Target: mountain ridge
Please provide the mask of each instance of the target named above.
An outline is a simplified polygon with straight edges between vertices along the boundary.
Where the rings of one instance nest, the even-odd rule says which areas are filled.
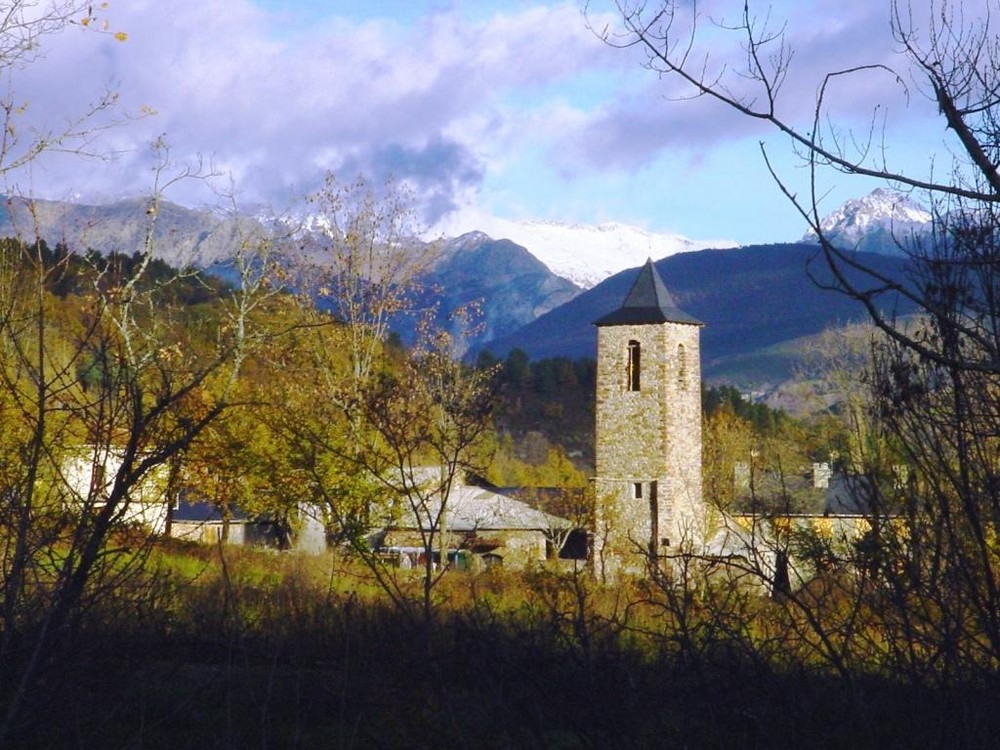
[[[929,210],[906,194],[886,188],[877,188],[867,195],[857,199],[850,199],[822,218],[819,225],[824,236],[835,245],[845,249],[896,255],[903,255],[909,243],[930,231],[933,217]],[[802,238],[803,242],[818,243],[817,233],[811,228]]]
[[[553,273],[569,280],[582,289],[590,288],[619,271],[642,264],[648,258],[660,259],[677,253],[698,250],[707,247],[737,247],[736,241],[721,239],[696,240],[678,234],[655,232],[619,222],[604,222],[596,225],[542,220],[512,221],[493,218],[479,231],[493,239],[507,239],[524,247],[547,266]]]
[[[677,306],[705,324],[702,333],[702,368],[707,381],[733,377],[730,367],[742,357],[846,323],[866,319],[865,310],[848,296],[820,288],[834,280],[814,245],[804,243],[785,243],[770,245],[757,245],[725,250],[704,250],[670,256],[654,263]],[[497,338],[485,346],[494,356],[505,357],[514,349],[521,349],[534,359],[562,356],[573,358],[596,356],[596,335],[592,323],[601,316],[619,307],[640,269],[636,268],[620,272],[508,336]],[[883,274],[905,277],[905,260],[899,257],[870,253],[858,255],[858,259]],[[901,316],[913,311],[912,303],[899,298],[885,301]],[[774,378],[791,376],[787,373],[774,373]],[[756,385],[748,380],[743,385]]]
[[[103,253],[119,252],[130,254],[143,249],[149,225],[149,212],[155,210],[157,214],[152,237],[154,255],[176,267],[195,266],[206,267],[216,262],[230,258],[245,239],[264,236],[267,230],[253,218],[239,215],[220,216],[218,212],[201,209],[191,209],[166,201],[158,201],[155,207],[145,198],[132,198],[98,205],[9,197],[0,202],[0,236],[15,236],[33,239],[37,235],[53,246],[63,243],[71,251],[81,254],[90,249]]]
[[[593,356],[594,336],[589,323],[621,304],[630,276],[652,254],[649,247],[634,246],[614,260],[614,265],[636,258],[635,263],[616,270],[606,257],[597,272],[610,274],[586,288],[554,272],[539,254],[511,239],[476,231],[434,243],[436,257],[426,278],[420,306],[437,309],[438,323],[449,327],[451,313],[473,302],[480,306],[482,328],[466,343],[473,352],[488,349],[501,355],[517,347],[534,356]],[[842,296],[822,297],[806,270],[823,273],[824,263],[809,264],[819,250],[814,242],[781,243],[721,249],[693,249],[694,242],[683,238],[655,261],[679,307],[708,323],[704,332],[704,365],[708,379],[737,371],[741,358],[842,321],[863,318],[863,312]],[[66,241],[72,250],[133,253],[143,247],[150,203],[140,198],[97,207],[38,200],[32,207],[22,199],[10,198],[0,206],[0,234],[34,236],[34,226],[51,244]],[[227,215],[160,202],[153,245],[157,256],[175,266],[208,266],[231,255],[233,246],[247,238],[266,235],[270,228],[251,217]],[[852,230],[878,235],[902,208],[900,194],[877,190],[862,200],[847,203],[824,219],[824,229],[834,235]],[[536,222],[535,229],[621,242],[623,225],[610,223],[597,227]],[[865,261],[900,279],[905,275],[897,246],[894,254],[866,256]],[[592,260],[594,243],[585,251],[566,239],[565,251],[578,254],[582,268]],[[906,206],[903,214],[916,228],[929,213]],[[649,234],[629,234],[646,242]]]
[[[157,212],[152,239],[153,255],[177,268],[196,267],[212,271],[214,265],[232,257],[235,249],[248,240],[268,239],[273,229],[253,217],[186,208],[167,201],[158,201],[154,209],[148,199],[134,198],[100,206],[10,197],[0,204],[0,236],[42,237],[51,245],[64,244],[79,255],[91,250],[131,254],[144,248],[151,209]],[[526,249],[506,239],[495,240],[482,233],[472,233],[436,243],[428,250],[435,256],[428,273],[421,279],[426,290],[418,301],[419,307],[437,309],[438,323],[453,327],[452,314],[460,308],[475,302],[482,312],[481,327],[465,344],[472,346],[516,329],[574,297],[582,288],[555,274]],[[297,252],[305,252],[311,261],[322,256],[309,250],[330,241],[319,226],[294,233],[288,224],[272,227],[285,236],[294,238]],[[412,330],[414,320],[401,317],[397,324],[402,331]],[[214,269],[221,277],[231,279],[231,270],[224,266]],[[421,252],[429,246],[420,244]]]

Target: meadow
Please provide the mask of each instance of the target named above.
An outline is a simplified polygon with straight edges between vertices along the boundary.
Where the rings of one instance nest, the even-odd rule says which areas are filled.
[[[86,614],[81,627],[59,643],[11,741],[11,747],[196,748],[412,748],[440,746],[491,748],[798,748],[990,747],[1000,723],[996,686],[978,679],[920,684],[857,650],[847,673],[839,672],[810,645],[811,639],[787,607],[758,592],[722,585],[684,591],[650,579],[602,587],[584,570],[487,571],[476,575],[449,572],[436,590],[433,621],[415,620],[387,600],[368,569],[347,555],[312,556],[166,542],[151,549],[143,571]],[[413,597],[419,597],[419,579],[413,578]]]

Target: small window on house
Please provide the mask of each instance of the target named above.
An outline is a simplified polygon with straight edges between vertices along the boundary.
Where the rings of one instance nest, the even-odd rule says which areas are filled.
[[[627,375],[628,390],[633,391],[640,391],[640,345],[638,341],[631,339],[628,343],[628,352]]]
[[[636,499],[641,499],[643,496],[643,486],[641,482],[634,482],[633,485],[633,497]]]
[[[684,344],[679,344],[677,349],[678,375],[679,386],[682,388],[687,388],[688,383],[686,353]]]

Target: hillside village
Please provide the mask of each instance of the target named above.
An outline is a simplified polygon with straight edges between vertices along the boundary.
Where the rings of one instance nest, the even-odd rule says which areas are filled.
[[[884,555],[913,530],[904,506],[888,503],[914,488],[894,462],[884,475],[859,471],[867,444],[857,442],[848,429],[860,382],[847,369],[813,391],[839,393],[839,402],[815,396],[816,411],[806,419],[754,403],[730,386],[706,386],[702,381],[701,334],[706,325],[679,307],[653,261],[627,274],[628,286],[590,324],[598,359],[532,361],[525,353],[511,352],[503,361],[486,352],[471,366],[453,358],[446,337],[407,345],[389,338],[375,342],[380,374],[361,390],[350,391],[350,363],[367,350],[349,342],[350,325],[294,297],[259,288],[266,316],[247,315],[245,323],[302,332],[247,351],[243,388],[225,396],[239,406],[191,434],[228,372],[212,338],[188,325],[221,319],[216,311],[241,309],[239,286],[156,264],[144,267],[139,256],[81,256],[40,246],[43,267],[61,271],[43,279],[61,322],[52,329],[53,341],[89,315],[91,287],[119,306],[148,295],[153,306],[133,308],[136,323],[169,306],[179,324],[149,352],[147,374],[136,380],[114,348],[113,330],[93,329],[70,357],[58,409],[72,403],[91,436],[105,435],[105,441],[64,442],[55,453],[53,497],[64,496],[69,527],[107,535],[109,562],[136,545],[157,560],[168,554],[229,560],[234,555],[269,555],[279,565],[362,566],[338,581],[368,575],[404,616],[430,627],[463,587],[496,586],[502,576],[526,576],[528,598],[574,586],[589,612],[603,591],[650,585],[670,602],[675,580],[704,590],[741,592],[742,603],[789,601],[793,607],[824,607],[853,590],[851,582],[882,574]],[[103,423],[101,414],[136,388],[149,389],[149,408],[131,412],[130,423]],[[210,369],[189,371],[207,386],[194,401],[176,378],[198,362]],[[827,361],[847,368],[864,349],[826,351]],[[850,334],[863,343],[873,335],[859,328]],[[319,392],[335,373],[341,386]],[[117,297],[131,283],[135,297]],[[357,453],[361,436],[372,447]]]
[[[12,303],[31,311],[33,291],[42,291],[44,361],[59,362],[47,381],[31,355],[29,329],[6,325],[14,353],[7,382],[34,384],[42,414],[58,415],[38,457],[11,470],[33,468],[40,506],[9,506],[5,522],[26,540],[20,563],[43,579],[53,554],[68,582],[76,575],[143,581],[179,615],[189,596],[207,595],[201,576],[170,572],[195,562],[233,591],[232,565],[270,566],[275,581],[315,567],[346,597],[358,596],[358,582],[418,632],[433,638],[442,617],[466,617],[463,601],[485,586],[520,601],[524,611],[564,619],[563,598],[575,590],[579,618],[631,628],[603,598],[621,590],[644,619],[665,606],[670,618],[689,616],[674,598],[678,585],[711,598],[728,592],[762,619],[790,612],[825,612],[809,626],[824,638],[845,597],[868,597],[870,581],[903,571],[922,517],[909,502],[922,485],[902,451],[877,430],[865,381],[875,330],[855,323],[804,337],[793,351],[795,413],[771,407],[729,383],[704,382],[703,332],[713,327],[680,307],[666,278],[693,260],[682,255],[618,274],[528,324],[584,318],[597,357],[533,359],[525,350],[460,349],[461,322],[442,327],[439,317],[396,331],[389,322],[411,299],[404,283],[371,286],[371,270],[352,278],[340,274],[335,246],[327,269],[316,263],[316,247],[300,265],[283,253],[235,259],[218,269],[180,269],[140,253],[84,254],[10,238],[2,245],[13,268],[38,271],[11,275]],[[752,250],[700,251],[735,265],[770,257],[783,269],[804,259],[802,248],[777,246]],[[56,587],[47,607],[66,624],[90,590]],[[29,411],[13,419],[21,390],[6,396],[11,456],[32,424]],[[250,583],[240,607],[270,596]],[[711,604],[707,616],[722,616],[730,605]],[[888,274],[894,262],[867,255]],[[358,289],[369,306],[352,307]],[[501,244],[488,253],[521,252]]]
[[[344,4],[179,0],[167,5],[13,0],[0,13],[0,191],[0,748],[581,748],[995,748],[1000,731],[1000,102],[1000,44],[990,14],[965,3],[712,5],[661,2]],[[706,237],[749,236],[755,244],[688,239],[675,226]]]
[[[864,494],[871,491],[864,478],[845,474],[842,464],[830,491],[831,463],[826,457],[838,453],[834,442],[812,449],[812,470],[803,469],[811,457],[803,453],[795,470],[780,473],[781,490],[765,487],[774,480],[770,469],[758,469],[752,479],[751,449],[729,459],[726,495],[704,498],[700,484],[704,475],[700,430],[702,403],[700,321],[679,310],[651,260],[639,271],[621,275],[630,285],[623,303],[595,321],[599,332],[607,326],[676,323],[691,332],[678,348],[679,365],[671,365],[668,352],[655,353],[660,380],[669,380],[671,367],[681,367],[688,401],[682,408],[677,393],[664,383],[645,384],[653,399],[634,415],[615,400],[622,371],[635,372],[605,350],[630,351],[639,338],[600,347],[596,366],[563,358],[541,363],[554,370],[541,394],[555,395],[572,383],[583,388],[575,403],[532,405],[545,415],[538,431],[522,432],[518,440],[534,436],[546,447],[528,463],[541,464],[556,456],[569,465],[567,450],[576,455],[577,466],[563,477],[571,486],[550,487],[548,492],[576,497],[553,508],[537,493],[538,481],[523,474],[493,475],[504,486],[493,485],[486,473],[451,467],[442,489],[433,480],[423,489],[409,477],[390,490],[418,498],[401,516],[371,522],[363,534],[366,544],[408,566],[425,557],[440,566],[441,555],[471,554],[466,568],[483,569],[482,560],[521,568],[550,560],[584,561],[603,578],[604,546],[611,532],[599,509],[601,498],[623,494],[604,485],[603,475],[636,474],[630,491],[638,501],[651,494],[656,504],[645,510],[640,502],[617,545],[622,551],[641,536],[653,536],[639,547],[654,560],[669,539],[689,549],[702,549],[719,558],[754,548],[773,561],[773,531],[736,519],[758,511],[772,528],[777,515],[783,518],[850,517],[850,537],[863,535]],[[159,466],[123,511],[122,521],[145,528],[153,534],[208,543],[247,544],[320,553],[344,543],[330,527],[337,524],[320,502],[298,502],[275,514],[272,505],[241,501],[223,477],[221,498],[195,483],[167,477],[167,466]],[[92,446],[90,458],[75,457],[66,477],[80,507],[103,508],[125,460],[116,446]],[[476,367],[487,370],[499,367],[507,390],[516,391],[519,404],[530,391],[523,390],[530,360],[501,362],[484,350]],[[576,439],[589,442],[577,451],[563,413],[582,414],[587,427],[575,426]],[[136,260],[111,255],[124,273],[134,273]],[[77,255],[45,255],[45,263],[79,262]],[[658,487],[670,487],[689,499],[657,497]],[[78,293],[80,282],[64,282],[60,294]],[[160,260],[157,272],[164,279],[172,271]],[[739,395],[726,407],[748,408]],[[203,304],[211,297],[188,298],[187,304]],[[510,486],[510,478],[529,481],[524,487]],[[688,479],[672,478],[663,473],[681,471]],[[637,449],[650,452],[646,459],[631,455]],[[764,583],[774,587],[773,562],[766,565],[773,579]],[[81,265],[67,278],[88,273]],[[715,494],[720,484],[709,483],[709,492]],[[545,422],[556,428],[545,437]],[[609,290],[621,289],[617,276]],[[596,390],[597,406],[587,403]],[[571,517],[550,513],[568,509]],[[838,541],[847,539],[838,525]],[[597,432],[590,430],[596,413]]]
[[[822,527],[825,540],[847,549],[872,529],[867,497],[871,490],[863,477],[834,473],[829,462],[814,462],[804,484],[795,475],[781,476],[782,491],[767,490],[768,473],[757,474],[752,488],[750,452],[736,458],[729,470],[737,491],[727,502],[703,491],[702,398],[699,334],[704,324],[678,308],[651,259],[639,271],[621,305],[595,321],[599,339],[594,388],[596,392],[595,470],[588,486],[554,487],[497,487],[464,467],[443,478],[444,468],[420,467],[400,481],[407,502],[398,513],[389,508],[370,516],[368,526],[359,532],[381,561],[406,569],[422,564],[475,572],[502,565],[521,570],[552,562],[572,570],[584,566],[603,581],[623,570],[638,576],[663,555],[694,554],[722,561],[735,556],[760,568],[762,587],[790,587],[789,562],[799,587],[815,572],[815,561],[796,559],[777,530],[790,524],[809,534]],[[209,499],[196,483],[171,483],[163,466],[136,487],[120,521],[159,536],[204,543],[247,545],[319,554],[341,547],[330,527],[335,521],[321,504],[299,501],[278,520],[271,511],[254,512],[234,498]],[[65,469],[68,484],[84,512],[100,512],[122,468],[122,451],[112,446],[94,447],[89,455],[79,453]],[[786,498],[784,508],[764,499],[775,494]],[[573,511],[566,518],[551,511]]]

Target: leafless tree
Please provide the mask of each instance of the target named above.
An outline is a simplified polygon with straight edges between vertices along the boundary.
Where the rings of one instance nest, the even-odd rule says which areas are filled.
[[[342,539],[364,560],[402,613],[421,629],[431,625],[436,605],[433,592],[445,568],[450,535],[447,526],[452,496],[469,469],[483,470],[477,463],[478,448],[489,427],[494,397],[493,372],[469,368],[456,359],[449,333],[429,330],[412,350],[384,364],[351,396],[345,397],[346,388],[328,402],[334,418],[311,423],[294,417],[288,429],[297,439],[296,454],[301,467],[310,473],[320,504]],[[414,600],[407,594],[408,584],[378,551],[378,534],[388,528],[405,528],[419,539],[421,575],[420,595]],[[333,421],[340,429],[323,429]]]
[[[833,276],[833,287],[856,298],[866,308],[874,323],[894,339],[937,362],[948,355],[897,326],[892,299],[904,296],[932,315],[945,312],[948,301],[934,296],[922,274],[928,257],[951,248],[951,263],[961,262],[982,274],[987,268],[955,234],[967,237],[993,225],[993,208],[1000,199],[1000,145],[996,136],[1000,102],[993,81],[1000,66],[1000,46],[989,15],[966,15],[962,3],[942,1],[915,6],[893,1],[886,22],[886,34],[891,34],[899,51],[897,67],[860,60],[845,69],[828,71],[817,82],[811,117],[800,119],[801,97],[784,89],[795,68],[794,50],[787,41],[786,28],[767,6],[741,3],[734,21],[705,14],[700,3],[662,2],[656,3],[616,1],[621,26],[594,29],[611,46],[641,49],[649,70],[682,84],[681,98],[709,98],[780,133],[810,172],[810,190],[803,197],[784,181],[764,143],[760,146],[767,169],[817,237]],[[824,175],[831,173],[877,179],[925,197],[934,206],[936,233],[929,243],[906,235],[897,238],[900,249],[912,255],[918,270],[912,278],[888,278],[827,238],[821,226],[820,200],[825,193]],[[904,98],[922,94],[935,103],[952,142],[953,165],[933,165],[934,154],[928,154],[928,177],[915,176],[892,163],[882,122],[876,112],[867,128],[859,132],[837,118],[836,92],[873,74],[895,82]],[[981,299],[950,310],[956,333],[977,343],[979,351],[962,357],[962,367],[996,371],[1000,366],[997,331]]]
[[[331,173],[323,189],[309,197],[311,236],[303,245],[295,263],[299,270],[297,284],[308,296],[308,303],[328,308],[339,321],[345,324],[350,340],[346,352],[351,359],[352,383],[363,383],[372,374],[392,324],[421,314],[415,307],[422,285],[422,276],[434,260],[435,248],[420,241],[406,191],[391,184],[379,190],[362,177],[349,184],[340,184]]]
[[[101,154],[100,135],[126,119],[117,111],[118,97],[114,90],[99,91],[84,110],[70,115],[56,126],[30,121],[31,107],[25,92],[18,90],[17,74],[43,56],[60,34],[73,27],[82,28],[97,34],[107,34],[121,42],[127,40],[127,32],[114,28],[106,14],[105,6],[81,0],[13,0],[0,9],[0,127],[0,176],[6,181],[8,194],[20,190],[17,181],[21,171],[44,154],[55,153],[96,156]]]
[[[896,65],[861,60],[818,77],[809,116],[799,118],[800,104],[785,85],[797,70],[786,27],[767,10],[744,2],[730,23],[707,15],[699,2],[617,2],[621,26],[595,29],[611,45],[642,50],[648,69],[681,84],[688,97],[711,99],[781,135],[809,171],[809,191],[801,195],[784,179],[769,148],[760,145],[766,168],[818,239],[820,251],[833,276],[830,287],[859,301],[884,337],[873,344],[871,363],[863,383],[871,430],[885,450],[857,458],[870,475],[867,503],[873,518],[866,577],[856,584],[847,612],[863,612],[900,646],[890,657],[914,679],[939,679],[994,669],[1000,658],[1000,563],[996,541],[1000,519],[1000,486],[996,437],[1000,432],[1000,252],[1000,174],[1000,97],[996,83],[1000,67],[1000,37],[994,27],[995,5],[976,10],[960,2],[891,3],[885,26],[897,49]],[[825,234],[820,221],[826,176],[875,179],[922,197],[932,206],[933,230],[928,236],[898,235],[895,242],[910,260],[905,277],[888,277]],[[836,115],[836,91],[872,75],[887,77],[905,97],[927,97],[942,121],[950,163],[940,164],[929,152],[925,177],[895,165],[880,115],[858,133]],[[914,302],[920,314],[913,320],[896,320],[894,299]],[[843,626],[809,618],[813,634],[843,633]],[[867,644],[873,653],[887,646],[873,638]],[[885,459],[904,464],[895,475]]]
[[[169,301],[170,278],[150,279],[155,257],[152,241],[161,195],[173,178],[157,184],[148,204],[146,246],[132,255],[105,259],[92,256],[89,270],[82,259],[45,253],[42,240],[10,240],[4,245],[0,270],[0,400],[5,428],[5,456],[0,513],[0,565],[4,574],[0,600],[0,691],[5,701],[0,722],[0,744],[17,727],[26,701],[47,670],[54,668],[89,610],[116,594],[141,568],[148,531],[138,537],[140,547],[116,542],[122,530],[162,512],[164,499],[143,497],[167,476],[169,463],[225,411],[243,363],[255,342],[255,311],[262,298],[270,294],[256,244],[237,252],[235,260],[241,282],[220,304],[218,316],[206,329],[195,326],[183,305]],[[74,262],[83,288],[60,301],[50,290]]]

